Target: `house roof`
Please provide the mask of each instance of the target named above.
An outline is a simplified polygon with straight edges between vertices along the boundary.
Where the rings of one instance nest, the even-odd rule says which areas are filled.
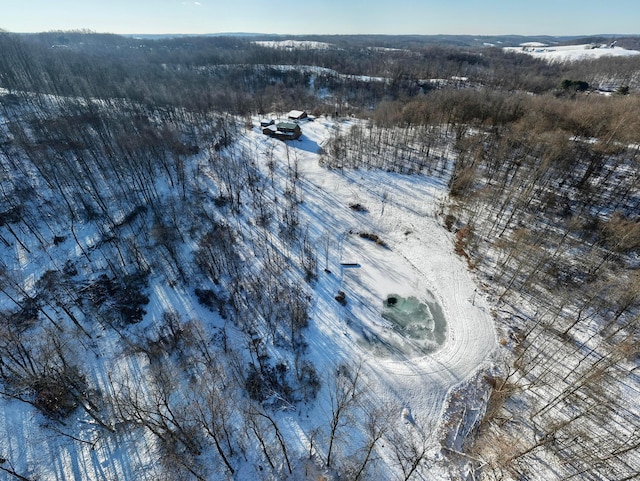
[[[290,118],[295,118],[293,119],[299,118],[307,114],[306,113],[305,111],[295,110],[291,110],[288,114],[287,116]]]
[[[286,122],[278,122],[275,126],[279,129],[288,129],[292,130],[299,126],[297,124],[293,122],[288,122],[284,121]]]

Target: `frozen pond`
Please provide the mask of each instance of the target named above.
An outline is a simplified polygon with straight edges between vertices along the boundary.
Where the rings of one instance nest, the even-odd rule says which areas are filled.
[[[382,317],[391,323],[393,327],[398,333],[407,338],[419,341],[429,341],[431,344],[440,345],[445,341],[446,324],[442,310],[434,298],[432,302],[427,301],[421,302],[418,298],[411,296],[406,298],[392,294],[383,303]]]
[[[446,339],[446,320],[442,308],[431,293],[427,292],[422,300],[414,296],[405,297],[394,294],[388,295],[382,302],[381,318],[387,322],[381,328],[370,330],[361,325],[359,344],[373,352],[378,357],[388,357],[392,355],[415,356],[433,352],[443,345]]]

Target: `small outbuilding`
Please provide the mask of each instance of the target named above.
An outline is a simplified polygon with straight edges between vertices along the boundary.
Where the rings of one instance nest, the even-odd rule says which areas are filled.
[[[308,115],[306,111],[295,110],[291,110],[287,115],[288,119],[293,120],[300,120],[308,118]]]

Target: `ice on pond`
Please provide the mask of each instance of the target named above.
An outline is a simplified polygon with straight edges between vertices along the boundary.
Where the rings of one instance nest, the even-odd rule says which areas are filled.
[[[432,300],[421,301],[417,298],[413,296],[405,298],[391,293],[383,303],[382,317],[391,323],[394,329],[400,334],[407,338],[422,341],[431,341],[439,345],[443,343],[445,339],[446,324],[442,310],[436,300],[431,296]]]
[[[356,335],[357,341],[377,356],[386,357],[395,355],[408,356],[417,356],[433,352],[443,345],[446,339],[446,320],[442,309],[433,295],[428,291],[422,300],[413,296],[404,297],[394,294],[389,294],[383,301],[381,316],[386,322],[386,327],[373,329],[360,325]]]

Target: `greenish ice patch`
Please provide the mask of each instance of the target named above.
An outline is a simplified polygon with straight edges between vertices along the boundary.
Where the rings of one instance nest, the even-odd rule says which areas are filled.
[[[429,292],[428,299],[423,301],[413,296],[407,297],[391,294],[383,302],[382,317],[390,323],[395,331],[404,337],[417,341],[425,341],[432,347],[441,345],[446,340],[446,322],[442,308]]]
[[[359,322],[348,322],[354,339],[358,344],[371,352],[377,357],[395,357],[404,358],[432,353],[440,348],[445,342],[447,326],[443,310],[431,292],[426,292],[422,300],[414,296],[404,297],[393,294],[388,295],[383,301],[381,316],[386,322],[385,328],[372,328]]]

